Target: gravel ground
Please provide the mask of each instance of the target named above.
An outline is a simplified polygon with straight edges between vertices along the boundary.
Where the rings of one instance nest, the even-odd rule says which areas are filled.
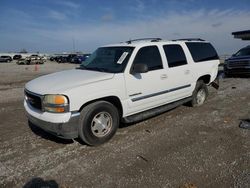
[[[105,144],[97,147],[89,147],[78,141],[64,140],[57,138],[29,125],[25,116],[23,106],[23,86],[27,81],[44,74],[61,70],[73,68],[77,65],[49,63],[36,67],[32,65],[0,64],[0,72],[1,76],[0,85],[0,134],[0,187],[32,187],[40,185],[46,187],[245,187],[249,187],[250,183],[250,130],[239,128],[239,124],[242,119],[250,119],[250,85],[249,78],[229,78],[221,80],[220,89],[217,91],[210,87],[210,96],[203,106],[195,108],[181,106],[158,116],[136,124],[122,126],[112,140]]]

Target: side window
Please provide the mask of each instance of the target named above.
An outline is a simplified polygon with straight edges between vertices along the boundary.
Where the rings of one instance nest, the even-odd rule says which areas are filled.
[[[146,46],[148,47],[143,47],[138,51],[134,61],[134,64],[146,64],[148,66],[148,70],[150,71],[154,70],[161,69],[163,68],[162,61],[160,54],[160,53],[157,46]]]
[[[164,45],[163,48],[165,52],[167,58],[168,64],[169,67],[173,67],[180,66],[187,64],[187,60],[186,59],[185,54],[181,46],[179,45]]]
[[[199,62],[212,60],[216,60],[219,59],[217,53],[214,48],[210,43],[194,42],[186,42],[186,44],[193,58],[194,62],[198,63]]]

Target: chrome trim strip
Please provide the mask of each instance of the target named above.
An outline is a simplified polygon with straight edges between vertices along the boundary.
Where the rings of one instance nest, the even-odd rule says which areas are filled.
[[[135,93],[128,96],[131,97],[142,94],[143,93],[139,92],[137,93]]]
[[[178,90],[186,88],[191,87],[191,84],[187,84],[189,85],[186,85],[174,88],[167,90],[166,90],[159,92],[143,96],[131,99],[132,101],[133,102],[134,102],[145,99],[160,95],[167,93],[168,93]]]

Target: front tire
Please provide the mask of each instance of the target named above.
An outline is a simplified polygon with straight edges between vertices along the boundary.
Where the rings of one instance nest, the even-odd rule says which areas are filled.
[[[92,103],[83,108],[81,112],[79,124],[79,136],[83,142],[84,141],[87,144],[93,146],[99,145],[104,143],[111,139],[114,135],[116,131],[119,126],[120,119],[119,117],[119,113],[116,107],[112,104],[106,101],[99,101]]]
[[[193,92],[191,104],[191,106],[195,107],[200,106],[204,103],[208,96],[208,91],[207,86],[204,82],[203,80],[198,80],[196,84],[195,90]]]

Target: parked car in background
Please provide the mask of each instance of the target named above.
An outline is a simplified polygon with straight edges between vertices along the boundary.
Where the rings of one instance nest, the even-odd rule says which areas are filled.
[[[35,54],[33,54],[28,57],[27,58],[27,59],[34,60],[38,60],[42,59],[39,55]]]
[[[250,75],[250,45],[248,46],[243,48],[238,51],[237,53],[233,54],[230,58],[225,60],[224,69],[224,73],[226,76],[241,75]]]
[[[44,64],[45,60],[43,59],[33,59],[35,60],[31,60],[30,63],[31,64]]]
[[[51,61],[55,61],[56,56],[50,56],[48,59]]]
[[[81,64],[82,62],[86,61],[86,59],[91,55],[89,54],[83,54],[85,55],[81,55],[75,56],[76,57],[72,58],[71,63],[77,64]]]
[[[30,63],[31,64],[44,64],[44,63],[46,60],[42,57],[36,54],[32,54],[32,55],[26,58]]]
[[[68,55],[59,55],[61,56],[56,56],[55,59],[56,62],[59,63],[67,63],[68,61]]]
[[[72,62],[72,61],[76,56],[77,58],[77,54],[69,54],[67,58],[67,62],[70,62],[68,63]]]
[[[1,56],[0,58],[0,62],[11,62],[12,60],[11,56]]]
[[[16,64],[21,65],[29,65],[30,63],[30,61],[26,59],[22,58],[18,60],[17,60]]]
[[[24,60],[24,58],[20,59],[16,62],[16,64],[21,65],[25,65],[40,64],[44,64],[44,60],[40,59],[37,59],[33,58],[33,59],[29,57],[25,58]]]
[[[19,55],[14,55],[13,58],[13,60],[18,60],[22,58],[22,55],[18,54]]]
[[[86,54],[82,55],[84,56],[84,61],[85,61],[89,58],[91,54]]]

